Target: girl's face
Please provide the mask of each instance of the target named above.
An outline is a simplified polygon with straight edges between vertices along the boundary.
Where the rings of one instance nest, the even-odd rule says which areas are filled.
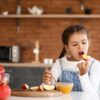
[[[74,34],[70,36],[68,43],[68,45],[65,45],[66,50],[69,54],[70,55],[72,60],[79,60],[77,61],[82,60],[82,55],[83,53],[86,54],[88,53],[88,49],[90,44],[89,41],[88,36],[87,38],[87,34],[79,32],[75,32]]]

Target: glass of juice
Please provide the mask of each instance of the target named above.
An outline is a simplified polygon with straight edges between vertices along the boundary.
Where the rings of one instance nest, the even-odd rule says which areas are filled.
[[[58,82],[56,86],[57,90],[62,92],[63,93],[70,93],[71,92],[73,87],[73,83],[69,82]]]

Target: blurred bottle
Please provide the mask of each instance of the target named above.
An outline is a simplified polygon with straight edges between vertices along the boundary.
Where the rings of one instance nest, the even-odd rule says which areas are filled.
[[[21,14],[21,6],[19,5],[17,5],[17,11],[16,12],[18,15]]]

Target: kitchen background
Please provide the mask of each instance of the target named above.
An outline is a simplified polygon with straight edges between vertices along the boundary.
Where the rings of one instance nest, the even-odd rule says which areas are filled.
[[[38,64],[38,65],[31,63],[31,62],[35,60],[36,56],[33,53],[33,49],[36,48],[36,43],[37,39],[39,41],[40,51],[40,60],[42,63],[44,58],[50,58],[57,59],[62,49],[62,46],[61,35],[65,28],[73,24],[84,24],[89,30],[90,36],[92,40],[91,46],[90,49],[90,55],[94,57],[99,60],[100,60],[100,34],[99,36],[100,28],[100,1],[98,0],[1,0],[0,3],[0,53],[2,57],[7,57],[7,56],[4,51],[9,51],[9,48],[7,49],[2,49],[1,46],[5,46],[5,47],[10,46],[14,48],[15,48],[13,53],[14,55],[14,62],[18,62],[18,61],[21,63],[4,63],[4,67],[5,67],[7,73],[9,73],[10,77],[10,81],[9,83],[12,89],[16,89],[20,88],[23,83],[27,83],[30,86],[40,85],[42,83],[42,79],[43,73],[45,69],[44,64]],[[17,47],[21,48],[20,49],[20,61],[16,58],[16,54],[19,53],[19,52],[16,53],[16,50],[19,50]],[[39,16],[34,16],[41,13],[42,9],[43,10],[43,14]],[[32,15],[29,13],[33,10],[35,14],[36,15]],[[38,7],[38,13],[35,12],[37,8]],[[30,11],[29,9],[34,8]],[[39,11],[40,8],[41,11]],[[36,49],[35,52],[37,52]]]
[[[80,23],[86,25],[89,30],[90,35],[92,40],[90,51],[91,56],[95,57],[96,59],[100,60],[100,34],[99,36],[100,30],[100,18],[55,18],[10,18],[2,18],[4,17],[0,18],[0,46],[8,46],[17,45],[20,47],[21,51],[21,57],[20,62],[32,62],[34,59],[33,48],[34,50],[36,40],[39,40],[40,46],[40,61],[42,62],[44,58],[53,58],[54,60],[57,59],[60,53],[62,48],[61,35],[64,29],[68,26],[72,24],[75,24]],[[42,7],[44,11],[43,13],[46,15],[47,14],[59,14],[58,16],[62,14],[70,15],[85,14],[89,15],[100,14],[100,1],[98,0],[53,0],[1,0],[0,3],[0,12],[1,14],[6,11],[8,11],[8,14],[16,14],[18,5],[20,5],[20,8],[22,9],[19,9],[21,14],[29,14],[28,10],[28,6],[29,7],[35,6]]]

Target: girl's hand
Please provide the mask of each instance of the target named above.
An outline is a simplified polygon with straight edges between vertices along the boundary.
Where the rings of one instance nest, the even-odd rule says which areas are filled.
[[[80,75],[85,75],[83,74],[87,73],[89,65],[88,67],[88,60],[83,62],[82,62],[77,65],[78,69],[79,69]]]
[[[44,72],[43,77],[43,81],[44,83],[49,85],[52,84],[52,77],[51,73],[47,68]]]

